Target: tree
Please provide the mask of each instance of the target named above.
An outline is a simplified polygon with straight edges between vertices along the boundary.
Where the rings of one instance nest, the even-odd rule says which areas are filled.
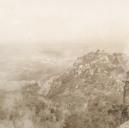
[[[129,104],[128,106],[126,99],[128,97],[129,89],[129,82],[127,79],[126,81],[122,81],[124,82],[123,93],[123,102],[121,106],[121,123],[123,123],[127,121],[128,120],[129,120],[128,108]]]
[[[128,78],[129,72],[126,73],[127,79],[125,81],[121,81],[124,83],[122,95],[122,103],[118,105],[119,104],[115,105],[112,105],[112,109],[111,109],[107,112],[114,114],[112,113],[118,112],[116,113],[120,113],[120,122],[119,120],[120,124],[121,124],[127,121],[128,119],[129,121],[129,116],[128,109],[129,105],[127,101],[127,99],[129,95],[129,83]]]

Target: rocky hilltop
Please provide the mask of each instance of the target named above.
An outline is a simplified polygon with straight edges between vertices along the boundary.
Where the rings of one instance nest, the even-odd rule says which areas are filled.
[[[126,79],[127,79],[127,73],[129,68],[128,63],[128,57],[125,55],[121,53],[108,53],[104,51],[97,50],[96,52],[90,52],[87,54],[83,56],[78,58],[70,69],[67,70],[67,71],[56,78],[51,83],[51,87],[47,95],[55,104],[61,105],[63,106],[71,112],[71,116],[69,118],[69,122],[66,123],[66,128],[84,128],[84,126],[87,128],[99,128],[103,127],[107,128],[109,127],[113,128],[117,127],[120,123],[120,112],[118,111],[114,114],[115,113],[110,113],[109,115],[108,111],[113,109],[113,106],[117,107],[121,105],[122,103],[122,99],[123,87],[124,85],[122,81]]]
[[[83,56],[78,58],[73,65],[72,68],[69,69],[64,73],[57,77],[53,80],[51,88],[48,94],[49,97],[53,99],[57,100],[57,98],[61,98],[61,96],[64,97],[70,95],[74,95],[74,93],[76,93],[75,95],[80,94],[84,96],[89,96],[93,94],[95,92],[101,92],[106,95],[110,95],[110,94],[114,89],[117,94],[121,93],[122,85],[122,79],[123,81],[126,77],[126,74],[128,70],[128,61],[127,57],[123,54],[119,53],[114,53],[110,54],[103,51],[97,51],[95,52],[91,52]]]

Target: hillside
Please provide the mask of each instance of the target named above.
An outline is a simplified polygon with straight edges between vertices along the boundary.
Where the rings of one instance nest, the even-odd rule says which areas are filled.
[[[107,128],[112,126],[112,128],[118,127],[116,126],[120,124],[120,115],[119,110],[116,114],[115,112],[116,115],[112,114],[108,114],[108,111],[113,108],[111,107],[114,105],[117,107],[121,105],[122,103],[123,84],[122,80],[125,80],[127,76],[128,66],[128,61],[127,57],[123,54],[119,53],[110,53],[112,54],[102,51],[97,50],[99,51],[93,52],[91,52],[81,57],[76,60],[72,67],[58,77],[54,79],[52,83],[51,82],[51,87],[49,91],[47,96],[54,102],[57,104],[65,106],[71,113],[71,117],[68,119],[72,121],[66,123],[67,128],[74,128],[72,127],[79,128],[84,128],[84,124],[86,128],[99,128],[103,127]],[[71,122],[73,121],[72,125],[70,122]],[[81,120],[80,119],[82,119],[82,123]]]
[[[122,80],[124,80],[126,76],[126,72],[128,71],[128,64],[127,57],[124,55],[120,53],[117,53],[109,54],[103,51],[98,51],[96,52],[91,52],[77,59],[72,68],[68,69],[65,73],[61,74],[60,76],[53,80],[52,87],[50,91],[49,92],[48,96],[52,98],[53,100],[54,98],[56,99],[62,95],[64,98],[64,96],[68,96],[71,92],[72,96],[74,92],[81,91],[81,94],[88,95],[88,91],[91,95],[94,91],[101,91],[106,95],[108,95],[113,90],[115,90],[116,93],[121,93],[122,85]]]
[[[73,64],[67,69],[63,66],[61,71],[60,71],[53,67],[58,67],[56,64],[48,70],[48,68],[40,63],[40,61],[32,63],[30,62],[32,65],[28,67],[28,64],[23,65],[23,67],[27,67],[26,72],[23,71],[21,77],[17,74],[16,81],[12,80],[5,81],[4,78],[1,82],[0,95],[0,127],[5,128],[117,128],[121,125],[122,127],[128,119],[121,122],[121,113],[124,111],[121,111],[123,100],[123,89],[124,85],[123,80],[128,80],[129,70],[129,60],[127,56],[121,53],[110,53],[103,51],[98,50],[94,52],[90,52],[85,55],[81,57],[77,58]],[[43,76],[48,74],[48,77]],[[30,70],[27,69],[30,68]]]

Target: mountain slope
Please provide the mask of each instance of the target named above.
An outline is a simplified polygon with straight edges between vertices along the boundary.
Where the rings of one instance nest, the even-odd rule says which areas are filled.
[[[50,89],[47,96],[54,102],[60,105],[62,105],[66,107],[71,113],[71,117],[73,120],[73,124],[76,123],[74,118],[73,117],[77,116],[77,120],[78,119],[83,117],[83,125],[87,125],[85,126],[89,128],[94,128],[98,126],[98,128],[104,127],[106,128],[110,127],[110,125],[115,128],[120,122],[120,112],[117,112],[116,115],[112,114],[112,115],[108,114],[108,111],[113,108],[112,107],[113,105],[120,106],[122,103],[122,99],[123,87],[124,85],[122,81],[126,78],[126,74],[128,70],[128,59],[124,54],[118,53],[114,53],[110,54],[103,51],[99,51],[93,52],[91,52],[81,57],[76,60],[72,67],[55,79],[53,81]],[[76,126],[78,127],[83,127],[81,128],[85,127],[81,125],[78,126],[79,123],[74,126],[68,123],[67,128],[71,128]],[[90,120],[90,124],[89,122],[88,120]],[[88,124],[90,125],[92,126],[88,126]]]
[[[77,59],[77,60],[73,65],[73,67],[64,73],[54,80],[52,84],[53,84],[51,89],[48,95],[54,99],[54,97],[58,98],[58,95],[64,95],[66,96],[70,94],[70,91],[72,91],[72,94],[77,91],[80,90],[82,94],[85,93],[85,95],[88,95],[87,92],[88,94],[87,90],[92,90],[92,92],[97,89],[98,91],[102,91],[108,94],[109,93],[114,89],[115,90],[119,93],[121,90],[122,82],[120,81],[124,80],[124,79],[126,75],[126,71],[128,71],[128,62],[126,56],[122,54],[118,53],[109,54],[105,52],[101,51],[96,51],[98,52],[91,52],[84,56]]]

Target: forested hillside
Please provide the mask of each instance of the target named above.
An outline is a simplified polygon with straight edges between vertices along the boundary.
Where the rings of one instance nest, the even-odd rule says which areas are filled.
[[[16,88],[12,90],[6,90],[1,87],[0,94],[0,127],[3,128],[116,128],[120,126],[125,121],[121,122],[121,107],[123,103],[123,88],[125,84],[123,81],[128,81],[129,62],[128,57],[121,53],[109,53],[104,51],[96,50],[98,51],[88,53],[76,59],[72,66],[60,72],[54,74],[52,73],[46,80],[40,79],[35,79],[35,75],[31,74],[34,77],[24,79],[24,74],[26,77],[26,72],[23,72],[23,76],[17,78],[19,79],[15,83],[15,85],[19,84],[21,88]],[[42,78],[41,75],[45,75],[46,74],[41,72],[40,71],[40,78]],[[37,65],[34,67],[30,69],[36,70]],[[43,68],[40,64],[38,70]],[[128,94],[126,98],[126,101],[128,101]],[[10,82],[10,84],[14,84],[14,83]]]

